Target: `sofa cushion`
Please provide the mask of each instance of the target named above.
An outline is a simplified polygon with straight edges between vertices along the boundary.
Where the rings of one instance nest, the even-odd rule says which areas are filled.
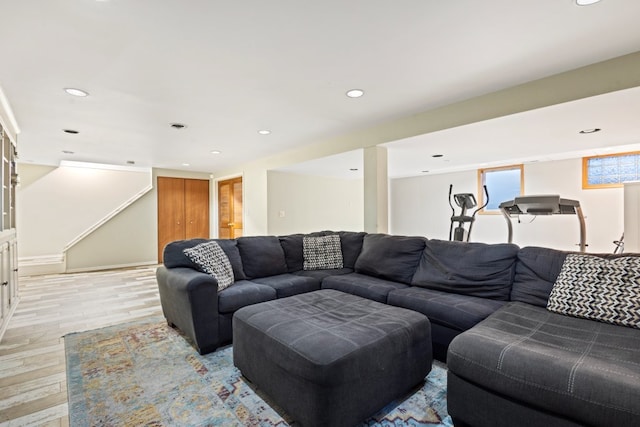
[[[321,281],[317,278],[286,273],[279,275],[267,277],[252,279],[253,282],[269,286],[276,290],[277,298],[281,298],[308,292],[319,290]]]
[[[387,295],[393,290],[407,288],[408,286],[403,284],[379,278],[356,273],[326,277],[322,282],[322,289],[332,289],[359,296],[372,300],[385,303],[387,302]]]
[[[548,310],[567,315],[631,327],[640,328],[640,257],[623,257],[609,260],[594,256],[581,254],[568,254],[550,294],[547,306]]]
[[[341,231],[338,233],[340,237],[341,246],[343,257],[343,264],[345,268],[354,269],[356,261],[361,252],[364,237],[367,233],[363,232]]]
[[[397,236],[382,234],[367,234],[363,240],[362,251],[355,264],[355,271],[358,273],[404,283],[409,285],[425,247],[426,238],[416,237]]]
[[[313,236],[305,236],[303,239],[303,255],[304,259],[303,268],[305,270],[336,269],[343,268],[343,259],[340,242],[340,236],[336,234],[331,235],[311,237]]]
[[[184,249],[185,255],[198,266],[198,269],[216,278],[218,285],[218,293],[234,283],[233,269],[226,254],[216,242],[212,241],[208,241],[199,244],[191,248]]]
[[[340,232],[326,231],[320,231],[307,234],[293,234],[278,237],[285,254],[288,272],[297,272],[303,270],[304,257],[303,256],[303,237],[308,236],[313,237],[330,235],[331,234],[338,234],[340,237],[340,241],[343,258],[343,264],[344,268],[353,269],[356,261],[362,249],[363,239],[366,234],[365,232],[339,231]]]
[[[300,270],[291,274],[298,275],[308,277],[312,277],[318,279],[321,283],[324,278],[331,276],[337,275],[341,275],[353,273],[353,269],[347,268],[340,269],[336,269],[316,270]]]
[[[514,301],[518,301],[542,307],[546,307],[549,295],[556,279],[561,269],[565,258],[568,252],[548,248],[536,247],[523,247],[518,252],[514,280],[512,287],[510,300]]]
[[[436,240],[427,241],[418,267],[411,281],[411,285],[449,292],[498,300],[509,300],[514,273],[518,250],[518,246],[511,244],[491,244]]]
[[[640,425],[640,332],[635,329],[566,316],[550,312],[544,308],[518,302],[510,302],[473,328],[457,336],[450,344],[447,363],[450,372],[463,379],[496,394],[509,397],[544,412],[549,412],[575,420],[579,425],[620,426]]]
[[[278,238],[274,236],[253,236],[249,237],[241,237],[237,239],[238,249],[242,258],[243,266],[245,274],[248,279],[259,277],[266,277],[280,274],[287,273],[287,266],[283,249]]]
[[[304,257],[303,254],[303,242],[304,234],[290,234],[292,235],[279,236],[280,243],[285,255],[285,259],[287,266],[287,271],[290,273],[303,270]]]
[[[203,239],[197,238],[171,242],[165,246],[163,253],[163,263],[167,268],[184,267],[190,268],[198,270],[198,266],[184,254],[184,250],[208,241],[213,241],[217,243],[227,255],[232,267],[235,280],[242,280],[246,279],[240,254],[237,247],[237,241],[233,239]]]
[[[525,247],[518,250],[514,280],[511,291],[511,300],[523,302],[543,307],[547,306],[549,296],[567,255],[575,252],[571,252],[539,247]],[[589,254],[591,255],[606,259],[614,259],[627,256],[639,256],[640,254]]]
[[[440,291],[417,287],[411,287],[404,289],[390,291],[386,303],[393,305],[417,311],[427,316],[433,324],[439,324],[460,331],[466,331],[506,304],[507,302]]]
[[[238,309],[245,306],[271,300],[276,299],[277,295],[276,290],[269,286],[252,282],[245,280],[238,281],[233,285],[218,293],[218,309],[219,313],[233,313]]]

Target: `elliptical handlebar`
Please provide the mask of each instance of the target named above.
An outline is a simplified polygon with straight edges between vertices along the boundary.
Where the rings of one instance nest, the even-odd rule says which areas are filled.
[[[450,184],[448,198],[449,204],[451,208],[452,212],[452,215],[455,215],[455,210],[451,200],[453,186],[454,185]]]
[[[473,212],[472,217],[475,217],[476,213],[483,209],[488,205],[489,201],[489,194],[486,185],[483,185],[483,189],[485,194],[485,203],[481,206],[479,207]]]

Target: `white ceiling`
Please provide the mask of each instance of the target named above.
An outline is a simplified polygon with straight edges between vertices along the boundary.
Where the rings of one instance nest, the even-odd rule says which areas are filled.
[[[9,99],[21,131],[19,138],[20,161],[54,165],[66,160],[119,164],[134,161],[136,165],[210,172],[236,167],[242,163],[427,110],[640,50],[640,0],[604,0],[590,7],[577,7],[573,0],[448,0],[325,0],[321,1],[265,0],[216,1],[212,0],[0,0],[0,85]],[[633,89],[416,137],[389,145],[389,168],[391,176],[406,176],[518,159],[553,158],[582,150],[640,143],[640,121],[632,122],[632,114],[640,111],[640,92]],[[87,98],[73,98],[62,91],[66,87],[79,87],[91,93]],[[363,98],[349,99],[343,95],[352,87],[366,90]],[[577,130],[601,126],[602,133],[578,136]],[[318,169],[325,171],[340,164],[335,158]],[[169,127],[173,121],[188,125],[181,131]],[[345,155],[344,165],[360,168]],[[78,135],[65,134],[62,129],[77,129]],[[271,129],[269,136],[258,135],[259,129]],[[445,154],[441,159],[431,159],[431,154]]]

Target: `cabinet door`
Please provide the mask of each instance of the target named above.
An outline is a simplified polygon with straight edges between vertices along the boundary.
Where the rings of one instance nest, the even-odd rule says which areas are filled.
[[[11,302],[10,287],[9,289],[10,272],[9,251],[8,249],[9,245],[7,242],[3,242],[0,246],[0,320],[9,320],[5,318],[9,312]]]
[[[18,240],[14,239],[9,242],[8,250],[9,248],[9,273],[10,277],[9,284],[10,304],[14,304],[18,297],[18,279],[19,281],[18,272],[18,260],[17,241]]]
[[[158,262],[162,262],[162,256],[164,248],[170,242],[186,238],[185,229],[185,216],[184,179],[180,178],[157,177],[157,183],[158,205]]]
[[[209,180],[185,179],[185,190],[184,194],[185,198],[185,238],[210,238],[210,229],[209,224],[210,220],[209,207]]]

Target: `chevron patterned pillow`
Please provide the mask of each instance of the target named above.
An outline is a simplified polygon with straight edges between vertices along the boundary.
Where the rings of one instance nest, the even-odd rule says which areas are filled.
[[[562,314],[640,329],[640,257],[623,257],[608,259],[595,256],[578,254],[568,254],[553,287],[547,305],[548,310]]]
[[[303,270],[336,269],[343,268],[343,256],[341,248],[341,243],[340,236],[336,234],[317,237],[313,237],[307,236],[303,237],[303,255],[304,259]]]
[[[234,276],[232,267],[229,259],[218,243],[212,241],[208,241],[187,249],[183,250],[184,254],[193,262],[198,266],[201,271],[215,277],[218,283],[218,293],[234,283]]]

